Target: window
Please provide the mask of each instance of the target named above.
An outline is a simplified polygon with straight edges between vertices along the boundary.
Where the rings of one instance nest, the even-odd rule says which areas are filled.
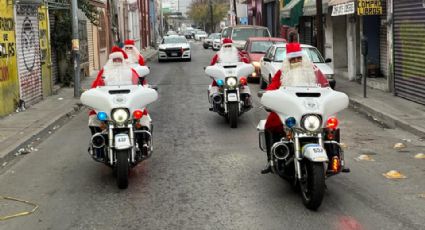
[[[266,52],[270,46],[272,46],[273,43],[270,41],[255,41],[253,42],[252,43],[250,53],[266,53]]]
[[[167,44],[180,43],[187,43],[187,40],[183,37],[177,36],[174,36],[170,37],[165,37],[163,41],[163,44]]]
[[[241,28],[237,29],[234,29],[232,36],[232,39],[235,40],[248,40],[249,37],[270,37],[268,30],[265,28]]]
[[[309,60],[313,62],[314,63],[324,63],[324,59],[316,48],[302,48],[303,53],[309,58]],[[275,62],[279,62],[283,61],[286,57],[286,48],[282,48],[284,47],[277,49],[274,60]]]

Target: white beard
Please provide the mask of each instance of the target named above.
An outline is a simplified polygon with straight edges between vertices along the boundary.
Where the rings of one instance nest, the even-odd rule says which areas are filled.
[[[222,63],[232,63],[239,62],[239,54],[237,48],[233,47],[229,48],[222,48],[218,53],[219,59],[218,61]]]
[[[312,63],[306,59],[308,57],[303,57],[303,60],[301,66],[297,67],[292,67],[291,69],[289,62],[286,60],[283,65],[282,68],[281,85],[284,86],[294,87],[301,86],[316,86],[318,85],[317,80]]]
[[[136,54],[133,50],[131,53],[127,53],[128,57],[128,62],[134,64],[132,63],[137,63],[139,62],[138,55],[139,54]]]
[[[105,68],[104,71],[104,79],[105,85],[132,85],[132,78],[133,74],[130,67],[123,65],[119,66],[110,66],[109,68]]]

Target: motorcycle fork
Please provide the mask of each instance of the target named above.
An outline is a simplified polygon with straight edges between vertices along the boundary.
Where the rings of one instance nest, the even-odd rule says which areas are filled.
[[[294,141],[295,154],[294,163],[295,165],[296,175],[299,181],[300,180],[302,179],[301,164],[303,157],[301,153],[300,138],[300,134],[299,134],[295,132],[294,136],[295,142]],[[321,132],[317,135],[318,143],[318,144],[324,148],[324,145]]]
[[[225,88],[224,91],[223,95],[224,95],[223,101],[225,110],[226,115],[228,112],[228,103],[227,99],[228,89]],[[239,88],[236,88],[237,101],[239,106],[239,113],[240,111],[240,92]]]
[[[108,153],[109,157],[110,165],[113,165],[116,160],[115,158],[113,149],[114,145],[113,140],[114,142],[114,134],[113,129],[115,128],[113,124],[109,124],[109,129],[108,138],[109,148]],[[128,124],[129,134],[130,143],[132,147],[131,150],[131,162],[135,162],[135,142],[133,126],[132,124]]]

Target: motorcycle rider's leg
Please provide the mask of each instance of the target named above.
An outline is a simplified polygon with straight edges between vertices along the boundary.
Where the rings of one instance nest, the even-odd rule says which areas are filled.
[[[252,108],[252,101],[251,94],[250,90],[248,86],[244,86],[241,90],[240,92],[241,94],[241,99],[244,103],[244,107],[247,109]]]
[[[143,133],[138,141],[139,143],[139,147],[141,150],[143,155],[147,155],[149,150],[151,146],[149,146],[150,142],[151,136],[145,133]],[[145,114],[140,120],[141,130],[145,130],[151,132],[152,135],[152,126],[151,122],[152,122],[151,118],[149,114]]]
[[[275,130],[267,129],[265,131],[266,144],[267,156],[267,163],[265,167],[261,172],[262,174],[266,174],[272,172],[271,167],[271,162],[270,164],[271,158],[271,153],[272,155],[271,149],[274,143],[278,142],[282,139],[283,135],[283,133],[278,130],[280,129]]]

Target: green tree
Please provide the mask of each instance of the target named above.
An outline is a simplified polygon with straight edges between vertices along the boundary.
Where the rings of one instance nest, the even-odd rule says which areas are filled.
[[[217,24],[225,17],[229,8],[229,3],[225,0],[194,0],[189,7],[188,15],[197,25],[204,26],[209,29],[210,32],[214,32]],[[211,15],[211,10],[212,12],[212,18]]]

